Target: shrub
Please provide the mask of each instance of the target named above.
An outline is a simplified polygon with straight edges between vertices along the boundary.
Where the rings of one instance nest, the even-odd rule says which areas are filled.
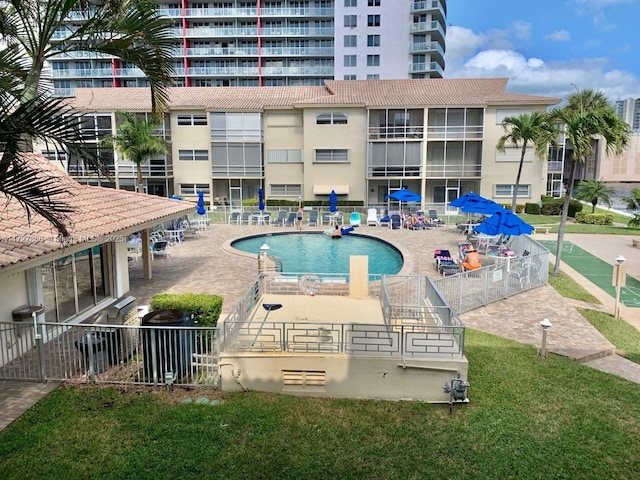
[[[612,225],[614,216],[610,213],[593,213],[577,212],[575,218],[576,222],[580,223],[598,225]]]
[[[541,206],[537,203],[526,203],[524,207],[524,212],[528,214],[536,215],[540,215],[541,211]]]
[[[556,216],[561,215],[562,211],[562,207],[564,202],[564,197],[560,198],[552,198],[546,196],[542,198],[541,214],[545,215]],[[568,217],[575,217],[577,212],[581,212],[583,208],[583,204],[576,200],[571,199],[569,203],[568,213]]]
[[[166,309],[171,310],[175,309],[187,311],[195,314],[195,319],[198,323],[198,326],[210,327],[211,326],[216,326],[220,315],[223,301],[221,296],[209,294],[202,294],[186,293],[180,294],[164,293],[154,295],[151,301],[151,306],[152,310],[162,310]]]
[[[581,202],[573,199],[571,199],[569,203],[568,214],[569,218],[570,217],[576,218],[575,217],[578,212],[582,212],[582,210],[584,206]]]

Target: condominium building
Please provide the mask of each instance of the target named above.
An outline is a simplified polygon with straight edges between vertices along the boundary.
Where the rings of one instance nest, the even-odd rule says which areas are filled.
[[[640,98],[627,98],[629,99],[616,101],[615,104],[616,113],[627,122],[634,132],[640,132]]]
[[[369,205],[384,205],[390,191],[406,187],[423,195],[423,209],[430,205],[445,213],[448,202],[462,194],[472,191],[507,204],[512,195],[520,158],[521,148],[507,148],[505,152],[497,152],[496,145],[503,132],[502,118],[545,108],[560,102],[559,98],[506,93],[507,79],[418,79],[408,80],[329,81],[319,87],[278,87],[172,88],[164,124],[157,129],[170,145],[169,154],[155,157],[142,166],[146,192],[167,196],[175,194],[194,200],[201,189],[212,204],[223,202],[239,208],[244,199],[255,198],[262,187],[267,198],[325,200],[332,189],[344,200],[360,201]],[[84,138],[93,140],[97,146],[100,137],[117,132],[116,111],[126,106],[128,111],[146,115],[150,112],[150,95],[147,88],[79,89],[69,103],[85,114],[82,121]],[[101,152],[112,174],[106,179],[82,158],[63,159],[71,175],[81,182],[94,184],[107,182],[118,188],[136,189],[135,167],[112,152]],[[531,146],[525,157],[518,193],[519,203],[538,201],[552,183],[546,161],[538,161]],[[53,159],[55,152],[45,151],[45,155]]]
[[[206,0],[201,2],[158,0],[159,12],[174,21],[175,46],[173,53],[175,86],[190,87],[233,86],[322,86],[325,80],[420,78],[443,78],[444,66],[447,0]],[[124,87],[140,87],[149,85],[139,69],[116,58],[80,52],[71,52],[59,55],[51,60],[55,94],[59,96],[72,96],[75,88]],[[94,13],[90,8],[74,12],[58,30],[54,39],[60,43]]]

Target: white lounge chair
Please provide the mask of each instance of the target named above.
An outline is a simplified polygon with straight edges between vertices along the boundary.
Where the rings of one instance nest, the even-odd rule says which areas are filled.
[[[379,226],[379,221],[376,208],[369,208],[367,212],[367,220],[366,222],[367,226]]]

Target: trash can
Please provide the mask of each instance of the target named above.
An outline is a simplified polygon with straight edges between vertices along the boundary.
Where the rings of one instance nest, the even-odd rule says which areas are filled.
[[[179,379],[190,374],[193,355],[195,348],[195,330],[175,328],[177,327],[193,327],[195,323],[193,314],[182,310],[159,310],[150,312],[142,318],[141,326],[154,327],[158,328],[141,328],[143,355],[143,369],[145,378],[155,383],[166,383],[165,374],[170,373],[175,379]]]
[[[107,340],[101,335],[95,332],[90,332],[75,342],[76,347],[82,354],[84,368],[86,373],[100,374],[106,371],[109,366],[109,353],[107,347]]]
[[[12,317],[13,321],[19,322],[24,321],[32,321],[32,314],[41,315],[44,311],[44,307],[41,305],[25,305],[13,310],[12,313]]]

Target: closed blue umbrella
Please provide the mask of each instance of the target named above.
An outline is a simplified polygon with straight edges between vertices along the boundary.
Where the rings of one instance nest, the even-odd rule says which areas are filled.
[[[330,203],[329,209],[332,213],[337,211],[337,195],[333,189],[330,193],[329,198],[329,205]]]
[[[258,207],[260,211],[263,211],[265,209],[264,198],[264,193],[262,188],[259,188],[258,193]]]
[[[204,215],[207,213],[205,204],[204,195],[203,191],[199,191],[198,194],[198,199],[196,212],[200,215]]]
[[[535,228],[528,224],[521,219],[509,209],[504,208],[497,211],[491,216],[475,227],[475,231],[488,235],[500,235],[500,234],[517,236],[523,234],[531,234]]]

